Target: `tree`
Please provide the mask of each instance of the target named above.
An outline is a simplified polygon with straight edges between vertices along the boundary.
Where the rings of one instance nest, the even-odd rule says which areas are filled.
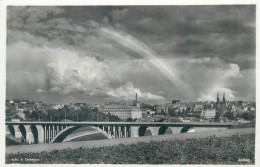
[[[126,122],[127,121],[128,122],[132,122],[134,120],[131,118],[127,118]]]
[[[239,117],[244,119],[247,120],[251,120],[255,119],[255,117],[252,113],[244,112],[246,113],[242,113]]]
[[[170,108],[172,109],[168,109],[168,115],[171,117],[176,117],[177,115],[174,109]]]
[[[219,122],[220,120],[219,121],[220,113],[221,112],[216,112],[216,114],[214,118],[214,122]]]
[[[188,112],[186,110],[182,110],[182,117],[186,117],[189,116]]]
[[[6,121],[10,121],[11,119],[10,118],[11,114],[11,110],[9,109],[7,109],[6,112]]]
[[[30,116],[31,120],[33,121],[37,121],[38,119],[38,113],[37,115],[36,111],[32,111],[31,115]]]
[[[225,113],[224,116],[225,117],[231,120],[234,120],[234,114],[230,111],[229,111]]]

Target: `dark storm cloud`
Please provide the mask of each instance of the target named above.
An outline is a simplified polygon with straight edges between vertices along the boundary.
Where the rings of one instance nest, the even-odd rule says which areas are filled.
[[[115,10],[111,12],[112,19],[111,24],[120,24],[127,29],[129,33],[139,37],[144,41],[152,45],[160,41],[164,47],[161,49],[155,48],[159,53],[166,54],[165,51],[170,52],[174,56],[203,57],[207,55],[210,57],[227,57],[231,59],[242,54],[250,58],[251,60],[244,62],[236,61],[241,68],[254,68],[255,46],[255,6],[247,6],[177,6],[171,7],[167,6],[155,7],[131,7],[119,10]]]
[[[10,7],[8,11],[9,13],[8,29],[12,30],[14,29],[22,31],[26,31],[39,37],[47,38],[50,41],[62,41],[67,45],[78,46],[83,44],[86,40],[81,36],[88,36],[97,35],[93,27],[104,26],[114,26],[122,29],[131,35],[136,36],[147,44],[151,46],[162,56],[167,55],[171,57],[182,56],[194,57],[197,58],[206,56],[211,57],[226,57],[227,63],[230,58],[234,62],[235,57],[243,55],[248,57],[248,61],[235,61],[242,68],[254,68],[255,43],[255,6],[250,5],[246,6],[173,6],[113,7],[61,7],[57,8],[51,7],[46,8],[42,7],[31,8],[29,7]],[[157,42],[161,43],[161,47],[154,46]],[[8,42],[13,38],[8,36]],[[20,12],[12,12],[14,10]]]
[[[176,96],[185,100],[206,99],[214,100],[216,92],[220,90],[226,91],[230,99],[241,98],[246,91],[247,86],[245,82],[254,82],[255,54],[255,6],[251,5],[232,6],[79,6],[67,7],[63,6],[57,7],[8,7],[7,32],[7,94],[14,96],[22,84],[25,89],[18,96],[35,97],[41,97],[48,101],[48,99],[65,102],[69,101],[106,99],[122,99],[129,100],[137,92],[143,99],[168,100]],[[166,73],[176,75],[176,79],[187,84],[191,91],[188,95],[181,90],[177,90],[177,86],[168,82]],[[244,96],[252,99],[255,97],[251,91]],[[233,85],[231,81],[238,81]],[[64,100],[57,100],[62,96]],[[152,63],[150,59],[156,59]]]

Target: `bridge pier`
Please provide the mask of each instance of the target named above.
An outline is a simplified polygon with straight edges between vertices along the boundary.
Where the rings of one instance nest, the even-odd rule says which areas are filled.
[[[106,125],[107,134],[111,136],[110,130],[110,126],[108,125]]]
[[[44,128],[44,143],[47,143],[48,136],[47,131],[47,125],[45,125]]]
[[[113,124],[113,138],[116,138],[116,128]]]
[[[44,137],[44,135],[45,133],[43,128],[42,125],[36,125],[37,130],[38,134],[38,143],[44,143],[45,142]]]
[[[118,138],[122,138],[122,134],[121,127],[120,125],[118,128],[119,133]]]
[[[22,134],[20,130],[19,125],[13,125],[15,132],[15,137],[17,138],[21,138],[22,136]]]
[[[55,137],[55,125],[52,125],[52,136]]]
[[[48,142],[52,141],[51,140],[51,136],[50,125],[48,125]]]
[[[127,128],[128,127],[124,126],[124,138],[127,138]]]
[[[35,141],[34,136],[32,132],[31,127],[30,125],[24,125],[26,133],[26,143],[33,144]]]
[[[11,133],[9,129],[8,125],[5,125],[6,133],[6,135],[11,135]]]
[[[130,135],[131,139],[133,137],[139,137],[139,132],[138,134],[139,129],[139,126],[131,126],[130,131],[131,129],[131,137]]]

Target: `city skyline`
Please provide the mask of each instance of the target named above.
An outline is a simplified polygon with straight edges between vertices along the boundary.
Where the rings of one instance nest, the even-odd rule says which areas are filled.
[[[251,102],[255,103],[257,101],[251,101],[235,100],[231,101],[225,98],[225,92],[220,96],[221,95],[218,91],[218,93],[215,100],[196,101],[182,101],[178,99],[174,99],[167,101],[166,101],[163,103],[146,103],[146,101],[140,101],[138,100],[139,105],[142,104],[161,105],[166,105],[172,103],[174,102],[172,101],[181,101],[179,102],[183,104],[192,103],[197,103],[206,102],[210,103],[215,102],[213,103],[230,102]],[[62,103],[64,105],[77,104],[77,103],[80,104],[99,105],[106,105],[110,103],[114,104],[113,103],[121,105],[135,106],[136,104],[136,99],[132,99],[128,100],[119,100],[105,101],[101,103],[89,103],[85,101],[78,101],[66,103]],[[17,101],[17,100],[21,102],[29,102],[40,103],[44,103],[43,101],[40,101],[28,99],[10,98],[9,97],[5,99],[7,100],[5,101]],[[48,105],[60,105],[61,103],[46,103]]]
[[[225,6],[125,6],[61,7],[7,7],[7,72],[6,91],[7,97],[14,98],[19,98],[42,101],[46,103],[61,103],[76,102],[103,103],[109,101],[126,101],[133,100],[136,92],[142,102],[169,102],[174,99],[180,99],[184,101],[215,101],[217,92],[225,94],[227,100],[238,100],[255,101],[255,5],[229,5]]]

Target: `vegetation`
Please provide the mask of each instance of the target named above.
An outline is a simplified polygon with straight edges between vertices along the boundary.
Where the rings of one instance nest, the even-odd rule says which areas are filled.
[[[48,110],[45,112],[36,110],[36,111],[29,112],[25,112],[27,120],[32,121],[61,121],[67,119],[65,120],[78,121],[121,121],[119,120],[121,119],[116,116],[109,114],[108,115],[103,113],[99,112],[98,111],[96,108],[82,107],[79,109],[69,108],[68,106],[64,106],[66,107],[60,109],[54,110],[56,109]]]
[[[256,113],[254,112],[245,112],[241,114],[240,113],[239,117],[244,119],[247,120],[254,120],[256,117]]]
[[[46,164],[59,163],[70,163],[101,164],[103,163],[108,164],[254,164],[255,160],[255,134],[249,135],[235,135],[227,137],[215,137],[215,136],[204,138],[180,140],[141,143],[126,145],[121,144],[116,146],[93,148],[86,148],[57,150],[49,152],[33,153],[26,153],[10,154],[6,155],[6,163],[42,163]],[[32,159],[36,159],[39,161],[24,161],[25,158]],[[15,159],[19,160],[18,162],[14,162]]]
[[[252,122],[240,124],[229,127],[229,129],[234,129],[247,128],[255,128],[255,121],[250,121]]]
[[[233,113],[230,111],[229,111],[225,113],[224,116],[225,117],[231,120],[235,120],[233,119],[235,118]]]

